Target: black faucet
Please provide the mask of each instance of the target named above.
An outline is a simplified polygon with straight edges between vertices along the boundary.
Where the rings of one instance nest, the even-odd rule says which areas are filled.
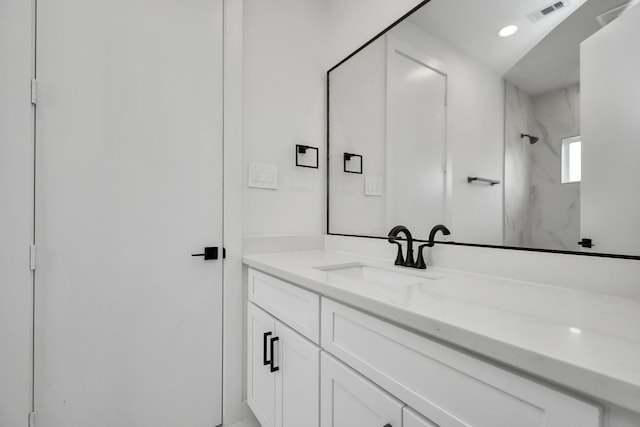
[[[394,227],[389,231],[388,236],[388,240],[390,243],[394,243],[398,245],[398,249],[397,256],[395,261],[395,265],[403,266],[408,267],[416,267],[413,258],[413,239],[411,234],[407,227],[399,225]],[[401,244],[397,239],[400,232],[404,233],[407,239],[407,256],[405,261],[402,252],[402,248]]]
[[[449,235],[450,233],[449,229],[445,225],[440,224],[433,227],[430,232],[428,242],[418,247],[418,258],[415,264],[415,268],[426,269],[426,264],[423,255],[423,247],[432,247],[436,244],[434,239],[437,232],[440,231],[445,235]]]

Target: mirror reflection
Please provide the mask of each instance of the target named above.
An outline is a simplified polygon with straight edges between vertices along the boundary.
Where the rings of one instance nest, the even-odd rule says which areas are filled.
[[[633,0],[574,0],[551,3],[536,0],[479,2],[472,0],[431,0],[399,23],[329,71],[329,136],[328,233],[384,237],[394,225],[405,224],[418,239],[426,239],[432,226],[445,223],[452,232],[447,240],[461,243],[640,256],[640,80],[640,56],[637,45],[640,40],[640,9]]]

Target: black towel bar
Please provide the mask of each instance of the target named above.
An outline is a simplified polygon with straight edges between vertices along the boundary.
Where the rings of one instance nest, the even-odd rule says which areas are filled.
[[[496,180],[489,179],[485,178],[477,177],[468,177],[468,183],[470,183],[474,181],[477,181],[487,183],[491,185],[492,186],[498,184],[500,184],[500,181]]]

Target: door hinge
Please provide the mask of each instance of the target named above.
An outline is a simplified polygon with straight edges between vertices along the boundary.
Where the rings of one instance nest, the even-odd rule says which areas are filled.
[[[31,246],[30,244],[30,269],[32,270],[36,270],[36,247],[33,243]]]
[[[34,413],[33,411],[28,414],[28,426],[31,427],[35,427],[35,411]]]
[[[34,105],[38,104],[37,103],[37,80],[35,79],[31,79],[31,103]]]

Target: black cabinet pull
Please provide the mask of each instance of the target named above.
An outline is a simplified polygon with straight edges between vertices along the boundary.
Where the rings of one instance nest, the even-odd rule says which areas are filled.
[[[279,341],[279,337],[274,337],[270,339],[270,349],[271,355],[270,366],[270,370],[271,372],[275,372],[279,370],[279,367],[274,366],[275,359],[274,356],[274,343],[278,342]]]
[[[384,426],[382,427],[392,427],[392,425],[388,423]]]
[[[268,365],[272,362],[268,360],[267,355],[267,338],[273,333],[269,332],[265,332],[263,335],[263,365]],[[273,352],[272,355],[273,357]]]

